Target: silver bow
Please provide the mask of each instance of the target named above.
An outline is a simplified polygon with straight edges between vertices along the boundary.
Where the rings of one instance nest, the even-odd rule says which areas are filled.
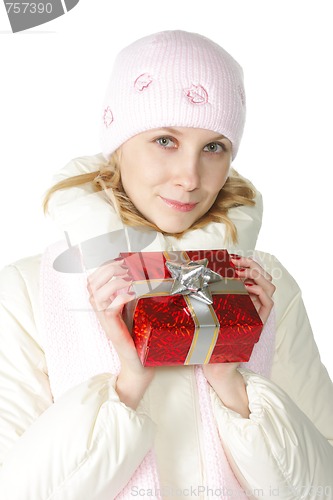
[[[191,261],[185,264],[179,264],[168,261],[166,262],[166,266],[174,280],[171,290],[171,295],[177,294],[188,295],[207,304],[212,304],[212,296],[209,287],[209,283],[213,283],[223,279],[221,275],[213,271],[207,267],[208,263],[208,258],[196,261]]]

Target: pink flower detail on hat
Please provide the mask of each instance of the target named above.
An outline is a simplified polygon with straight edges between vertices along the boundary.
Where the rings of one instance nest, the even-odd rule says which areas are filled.
[[[153,81],[153,79],[150,74],[146,73],[143,73],[135,80],[134,85],[135,89],[140,92],[141,92],[149,87],[149,86]]]
[[[113,119],[113,114],[109,106],[107,106],[104,111],[103,119],[105,127],[107,128],[112,124],[114,117]]]
[[[185,94],[189,101],[193,104],[204,104],[208,102],[208,94],[204,87],[200,85],[196,85],[192,84],[191,88],[184,89]]]

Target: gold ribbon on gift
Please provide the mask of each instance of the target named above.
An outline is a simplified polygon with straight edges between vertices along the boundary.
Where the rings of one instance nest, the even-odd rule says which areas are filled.
[[[191,345],[184,364],[186,365],[205,364],[209,362],[217,340],[220,328],[220,324],[212,305],[200,301],[194,298],[190,294],[183,296],[194,323],[195,329]],[[133,288],[136,294],[137,299],[149,297],[170,295],[174,281],[173,277],[164,279],[151,279],[133,282]],[[244,284],[241,280],[232,278],[221,277],[221,281],[209,284],[209,289],[212,294],[247,294]],[[167,261],[180,264],[187,264],[191,261],[186,252],[163,252]]]

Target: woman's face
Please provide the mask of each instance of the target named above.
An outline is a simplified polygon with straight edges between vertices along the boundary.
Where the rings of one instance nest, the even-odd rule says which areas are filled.
[[[231,144],[229,140],[214,132],[202,129],[176,127],[155,129],[138,134],[123,144],[120,151],[120,169],[123,188],[140,213],[149,221],[159,227],[161,231],[172,233],[179,233],[189,228],[202,216],[209,210],[227,179],[231,162]]]

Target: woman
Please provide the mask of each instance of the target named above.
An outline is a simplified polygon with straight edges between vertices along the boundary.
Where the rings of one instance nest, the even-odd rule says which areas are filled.
[[[106,96],[102,128],[103,155],[73,160],[58,176],[56,186],[50,190],[46,202],[54,219],[67,234],[68,250],[62,243],[50,246],[42,257],[29,258],[3,270],[1,278],[1,373],[4,397],[1,414],[1,491],[6,499],[52,499],[171,498],[189,496],[197,498],[333,498],[332,487],[333,468],[332,383],[321,363],[296,282],[273,256],[254,251],[261,218],[261,199],[252,184],[230,168],[238,150],[245,119],[245,98],[241,67],[220,46],[198,34],[170,31],[144,37],[123,50],[116,60]],[[117,258],[119,251],[161,251],[227,248],[265,326],[249,362],[205,364],[201,366],[143,367],[122,314],[124,305],[134,299],[131,274],[124,261]]]

